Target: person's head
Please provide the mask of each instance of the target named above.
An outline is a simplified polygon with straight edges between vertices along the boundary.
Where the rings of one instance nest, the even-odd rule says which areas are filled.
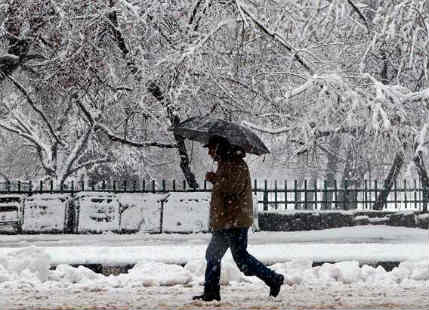
[[[208,148],[208,154],[216,161],[220,160],[225,161],[231,160],[237,158],[241,158],[245,157],[245,152],[239,147],[230,144],[228,140],[222,137],[218,136],[210,137],[209,142],[203,146]]]

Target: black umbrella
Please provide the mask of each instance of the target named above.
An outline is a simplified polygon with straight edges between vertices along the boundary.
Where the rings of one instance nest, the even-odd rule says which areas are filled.
[[[270,152],[259,137],[252,131],[248,128],[234,122],[231,122],[220,119],[212,119],[214,118],[204,117],[192,117],[180,123],[172,129],[175,134],[180,136],[206,144],[211,136],[219,136],[228,140],[230,144],[240,147],[247,153],[250,153],[258,155],[266,154]]]

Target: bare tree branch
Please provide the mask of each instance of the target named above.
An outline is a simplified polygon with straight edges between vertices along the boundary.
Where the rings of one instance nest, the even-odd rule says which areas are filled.
[[[6,75],[9,80],[21,91],[26,98],[28,102],[35,112],[41,117],[45,124],[48,128],[50,133],[54,138],[60,145],[64,145],[64,144],[56,134],[45,114],[39,109],[26,90],[22,85],[11,76],[10,75]]]

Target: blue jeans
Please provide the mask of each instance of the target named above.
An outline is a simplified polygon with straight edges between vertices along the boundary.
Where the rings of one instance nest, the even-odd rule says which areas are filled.
[[[206,250],[206,257],[207,265],[205,275],[205,289],[212,290],[218,290],[219,286],[221,270],[221,261],[228,248],[230,248],[234,260],[241,272],[242,272],[247,276],[256,276],[262,280],[268,285],[270,285],[277,274],[259,261],[247,252],[248,234],[248,228],[236,228],[232,229],[228,229],[215,231],[212,234],[212,238]]]

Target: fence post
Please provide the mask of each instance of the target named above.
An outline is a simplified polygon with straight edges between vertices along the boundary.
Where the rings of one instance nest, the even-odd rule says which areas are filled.
[[[397,206],[397,182],[395,178],[394,183],[394,207],[395,209],[399,208]]]
[[[335,207],[333,208],[338,209],[338,193],[337,180],[334,180],[334,191],[335,199],[333,199],[333,202],[335,206]]]
[[[345,210],[348,210],[348,182],[346,178],[344,181],[344,191],[342,204],[343,208],[341,209]]]
[[[404,199],[405,209],[409,208],[408,207],[407,198],[407,183],[405,178],[404,180]]]
[[[161,200],[160,219],[160,233],[164,232],[163,231],[163,219],[164,203],[164,199]]]
[[[327,180],[324,180],[323,187],[323,209],[326,210],[328,209],[328,191]]]
[[[427,199],[429,195],[427,185],[426,178],[421,178],[420,185],[422,189],[422,194],[421,192],[422,198],[422,211],[423,213],[427,213],[428,211],[428,201]]]
[[[297,210],[298,202],[298,193],[297,188],[298,184],[297,180],[294,180],[294,192],[295,204],[294,209]]]
[[[264,186],[263,203],[263,210],[266,211],[268,210],[268,191],[267,180],[264,180]]]
[[[307,193],[308,195],[307,190],[307,179],[305,179],[304,182],[304,209],[307,210],[308,208],[308,200]]]
[[[318,179],[314,180],[314,204],[313,209],[316,210],[317,210],[317,204],[318,200],[317,197],[318,191],[317,180]]]
[[[414,209],[418,209],[417,194],[417,183],[415,178],[414,180]]]
[[[367,180],[364,180],[364,209],[368,209],[368,189],[367,182],[368,184]]]
[[[376,179],[374,182],[374,190],[375,198],[375,202],[377,201],[378,193],[378,184]]]
[[[284,192],[285,208],[283,209],[287,210],[288,201],[287,194],[288,193],[287,188],[287,180],[284,180]]]
[[[275,180],[274,183],[274,189],[275,193],[274,191],[275,204],[275,208],[277,211],[278,207],[278,203],[277,190],[277,180]]]

